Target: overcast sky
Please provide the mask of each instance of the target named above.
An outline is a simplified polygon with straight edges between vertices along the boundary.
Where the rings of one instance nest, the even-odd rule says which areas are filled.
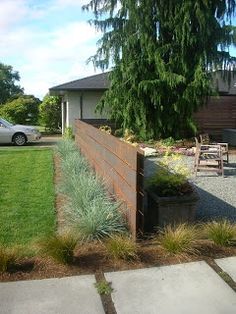
[[[82,11],[81,6],[90,0],[0,0],[0,62],[8,65],[12,65],[15,70],[19,71],[21,78],[20,85],[25,88],[25,93],[34,95],[41,98],[47,93],[50,87],[76,79],[94,74],[100,73],[99,69],[95,71],[92,64],[87,65],[86,60],[96,52],[96,42],[100,38],[101,34],[96,33],[93,27],[88,24],[88,20],[92,18],[91,14]]]
[[[98,69],[95,72],[92,64],[88,65],[86,63],[87,58],[96,52],[96,43],[100,36],[87,22],[92,16],[86,12],[82,12],[81,6],[89,1],[87,0],[0,0],[0,62],[8,65],[12,65],[15,70],[19,71],[21,77],[20,84],[25,89],[25,93],[34,95],[41,98],[47,93],[49,88],[55,85],[86,76],[99,73]]]

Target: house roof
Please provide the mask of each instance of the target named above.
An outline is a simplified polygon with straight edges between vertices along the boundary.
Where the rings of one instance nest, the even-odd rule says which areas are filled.
[[[50,93],[56,92],[71,91],[93,90],[105,90],[109,88],[109,83],[108,74],[111,72],[105,72],[107,73],[103,73],[95,75],[80,79],[69,82],[59,85],[53,87],[49,89]]]
[[[98,91],[104,91],[108,89],[110,85],[109,79],[108,77],[110,72],[103,73],[87,77],[69,82],[59,85],[53,87],[49,89],[51,95],[63,95],[65,91],[93,91],[91,90]],[[222,71],[213,72],[213,78],[212,80],[214,88],[215,86],[219,92],[219,94],[224,95],[236,95],[236,74],[231,73],[231,79],[229,83],[224,80],[222,76]]]

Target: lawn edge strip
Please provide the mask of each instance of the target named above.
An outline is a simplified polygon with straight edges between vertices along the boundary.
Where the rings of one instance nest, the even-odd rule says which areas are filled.
[[[214,259],[210,258],[206,258],[205,261],[221,278],[226,284],[236,292],[236,283],[229,274],[222,269],[215,261]]]

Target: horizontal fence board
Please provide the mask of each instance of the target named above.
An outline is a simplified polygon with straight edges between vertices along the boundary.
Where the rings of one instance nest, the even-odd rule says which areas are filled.
[[[119,158],[122,156],[122,160],[128,164],[131,168],[136,169],[137,157],[136,153],[137,149],[118,139],[104,132],[96,132],[99,131],[95,128],[93,128],[89,125],[81,121],[80,122],[78,129],[83,128],[84,132],[86,132],[87,135],[92,138],[108,150],[112,152]]]
[[[198,112],[194,114],[194,118],[198,125],[200,132],[208,133],[219,138],[222,136],[223,129],[230,128],[236,128],[236,96],[221,96],[219,97],[211,97],[207,105],[199,110]]]
[[[144,170],[144,157],[143,153],[131,145],[121,141],[113,136],[101,131],[86,123],[80,120],[76,120],[75,137],[76,143],[97,173],[102,177],[110,193],[117,195],[118,199],[123,202],[124,215],[126,218],[131,231],[135,238],[137,231],[142,233],[144,224],[143,209],[143,202],[144,196],[143,192]]]
[[[91,145],[93,146],[93,150],[95,150],[97,157],[101,161],[106,160],[108,166],[107,170],[110,171],[114,169],[115,169],[117,173],[124,178],[128,185],[129,184],[131,188],[134,188],[136,184],[136,171],[128,167],[123,163],[121,159],[115,158],[116,156],[109,151],[108,150],[104,150],[102,146],[92,138],[87,136],[81,132],[80,136],[86,143],[87,141],[87,145]],[[135,190],[136,192],[136,187]]]

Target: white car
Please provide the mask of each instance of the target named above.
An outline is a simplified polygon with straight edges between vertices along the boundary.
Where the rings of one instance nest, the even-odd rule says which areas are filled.
[[[40,139],[41,135],[39,131],[35,128],[31,126],[21,125],[14,125],[2,118],[0,118],[0,144],[5,143],[13,143],[18,146],[20,146],[24,145],[28,142],[36,141]]]

